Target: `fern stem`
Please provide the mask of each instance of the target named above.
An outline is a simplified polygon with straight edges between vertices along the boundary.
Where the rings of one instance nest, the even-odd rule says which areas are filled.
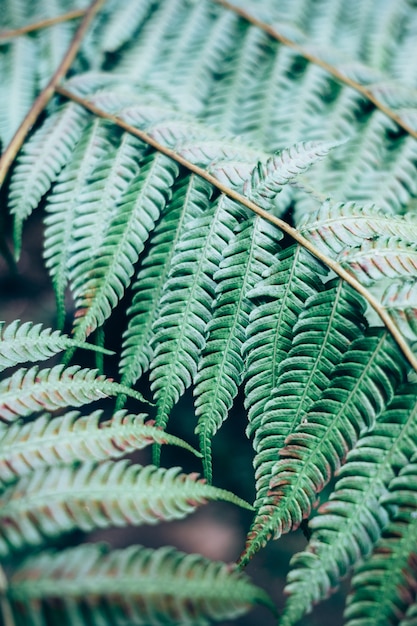
[[[329,73],[338,81],[354,89],[377,108],[391,119],[407,133],[412,137],[417,138],[417,132],[389,107],[383,104],[378,98],[373,95],[371,91],[356,81],[352,80],[331,64],[321,59],[287,37],[283,35],[273,27],[267,23],[262,21],[243,9],[226,0],[212,0],[217,4],[230,11],[234,12],[240,17],[256,27],[261,29],[274,39],[278,41],[282,44],[292,49],[305,59]]]
[[[38,96],[13,137],[0,159],[0,187],[2,186],[12,164],[32,127],[52,97],[59,82],[65,75],[73,62],[89,26],[91,22],[103,4],[105,0],[94,0],[86,12],[83,19],[72,40],[64,57],[55,72],[46,86]]]
[[[78,10],[73,10],[52,18],[49,18],[15,29],[4,31],[0,33],[0,42],[7,41],[11,39],[22,35],[49,27],[59,23],[77,19],[84,16],[87,10],[83,9],[76,9]]]
[[[81,97],[62,87],[56,86],[56,92],[65,97],[83,106],[94,114],[110,121],[139,138],[158,151],[171,158],[181,165],[204,179],[226,196],[244,206],[253,212],[276,226],[282,230],[354,288],[357,292],[361,294],[378,315],[385,326],[390,333],[412,368],[417,371],[417,359],[396,324],[386,310],[372,294],[353,276],[338,263],[319,250],[297,230],[281,219],[269,213],[240,193],[221,182],[204,169],[192,163],[171,149],[165,146],[144,131],[134,127],[114,115],[108,113]]]

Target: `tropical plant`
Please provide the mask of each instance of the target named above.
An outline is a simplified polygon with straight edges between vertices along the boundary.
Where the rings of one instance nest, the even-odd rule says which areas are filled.
[[[278,620],[281,626],[296,624],[337,588],[348,573],[352,577],[345,612],[346,626],[411,626],[417,616],[417,390],[416,386],[417,238],[417,65],[415,55],[417,7],[411,0],[259,0],[255,2],[216,0],[96,0],[88,7],[83,0],[3,0],[0,20],[0,134],[4,148],[0,163],[4,221],[12,220],[13,255],[6,227],[0,244],[12,273],[25,245],[25,222],[36,208],[44,226],[44,261],[56,296],[56,327],[12,319],[1,324],[0,365],[6,372],[0,384],[0,499],[1,609],[3,625],[204,624],[238,617],[256,604],[274,605],[241,569],[272,539],[303,527],[306,547],[293,556],[285,588],[287,600]],[[240,496],[220,487],[213,439],[242,397],[251,441],[256,489],[251,528],[237,564],[229,565],[167,547],[152,549],[135,545],[120,550],[91,541],[90,531],[184,518],[208,500],[223,500],[252,509]],[[189,389],[193,394],[195,442],[170,434],[170,415]],[[160,467],[161,444],[179,445],[194,454],[193,471]],[[137,464],[135,451],[153,444],[153,463]],[[82,366],[79,350],[94,351],[96,368]]]

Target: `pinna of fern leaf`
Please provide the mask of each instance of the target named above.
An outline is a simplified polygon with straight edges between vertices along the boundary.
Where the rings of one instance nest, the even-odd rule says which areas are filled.
[[[54,615],[54,606],[58,617],[62,610],[71,612],[77,622],[87,619],[89,623],[99,624],[110,621],[113,626],[124,626],[127,620],[131,625],[165,626],[168,619],[170,625],[207,626],[214,621],[230,620],[244,614],[256,604],[262,604],[275,613],[275,607],[266,593],[251,583],[248,577],[233,566],[213,561],[196,554],[185,554],[171,547],[165,547],[154,550],[137,545],[113,551],[105,544],[85,544],[74,548],[70,548],[57,553],[45,552],[27,559],[14,574],[10,587],[10,596],[16,615],[24,613],[27,626],[34,626],[38,624],[40,602],[50,615]]]
[[[110,458],[119,458],[153,443],[177,445],[199,455],[191,446],[177,437],[166,433],[155,427],[153,420],[144,421],[148,416],[144,414],[134,415],[128,414],[124,411],[118,411],[108,420],[102,421],[103,412],[98,410],[88,415],[81,416],[79,412],[72,411],[53,419],[47,414],[43,414],[35,420],[22,424],[18,422],[11,425],[4,433],[0,434],[0,482],[7,484],[29,474],[36,469],[73,464],[78,461],[104,461]]]
[[[58,365],[51,368],[39,369],[37,365],[29,369],[21,368],[10,377],[0,381],[0,419],[7,422],[12,422],[22,417],[26,417],[37,411],[53,411],[62,407],[80,406],[93,401],[121,393],[128,395],[142,402],[147,402],[142,395],[136,391],[114,382],[103,375],[99,375],[98,371],[78,366],[65,367],[64,365]]]
[[[123,337],[122,354],[119,365],[122,385],[132,386],[148,368],[153,357],[154,323],[158,318],[161,300],[170,270],[176,247],[190,221],[202,215],[205,209],[201,194],[203,188],[198,178],[193,175],[178,180],[178,184],[174,184],[172,198],[163,210],[163,218],[159,222],[150,237],[149,249],[132,284],[134,294],[132,303],[128,310],[129,322]]]
[[[72,274],[72,287],[78,308],[75,323],[75,338],[83,337],[102,324],[110,315],[112,310],[121,298],[132,277],[135,265],[150,233],[153,229],[162,209],[170,197],[173,184],[178,174],[178,166],[174,161],[159,153],[153,153],[141,163],[141,169],[117,203],[116,212],[110,219],[110,224],[100,246],[92,260],[89,256],[81,265],[76,257],[71,258]]]
[[[361,334],[366,326],[364,315],[364,302],[355,291],[338,278],[328,282],[321,291],[310,296],[294,327],[294,336],[291,348],[286,358],[281,361],[277,383],[266,405],[264,415],[254,437],[254,448],[256,452],[254,462],[257,495],[255,506],[259,507],[269,490],[272,469],[275,465],[278,457],[277,453],[284,445],[286,438],[302,423],[311,407],[328,385],[332,373],[353,341]]]
[[[372,555],[363,563],[357,564],[354,570],[351,592],[348,597],[345,612],[347,626],[365,625],[371,615],[374,626],[382,626],[388,623],[397,623],[405,617],[407,608],[414,603],[417,575],[415,546],[417,542],[417,519],[415,514],[417,499],[417,467],[414,457],[409,465],[404,467],[398,476],[392,479],[389,486],[389,493],[383,498],[383,502],[399,508],[386,528]]]
[[[288,626],[296,623],[311,610],[313,605],[323,600],[336,590],[341,580],[358,561],[369,556],[396,508],[383,500],[388,493],[388,486],[397,471],[409,461],[410,453],[417,441],[416,414],[417,410],[415,386],[406,385],[398,391],[388,407],[378,419],[374,429],[360,439],[355,448],[348,453],[346,461],[338,474],[338,479],[328,502],[321,505],[316,516],[310,521],[311,537],[305,549],[292,557],[286,587],[287,600],[281,620],[283,626]]]
[[[392,398],[398,385],[406,379],[406,365],[404,360],[399,360],[396,346],[386,331],[371,329],[367,334],[354,342],[336,369],[330,385],[307,413],[304,420],[288,437],[283,448],[279,452],[281,458],[273,468],[269,491],[257,512],[256,520],[249,533],[246,547],[240,561],[244,563],[272,537],[280,535],[298,527],[303,519],[309,516],[319,493],[342,464],[348,451],[353,448],[359,437],[373,426],[377,417]]]
[[[20,320],[15,320],[6,326],[4,322],[0,322],[0,371],[21,363],[46,360],[59,353],[70,348],[81,348],[98,352],[105,354],[112,354],[112,352],[103,348],[83,342],[77,342],[59,331],[48,328],[43,328],[41,324],[33,324],[30,322],[21,323]]]
[[[4,556],[15,550],[19,550],[27,546],[39,546],[51,539],[78,528],[86,532],[97,528],[158,523],[162,519],[168,520],[182,519],[208,500],[224,500],[251,510],[250,505],[230,492],[207,485],[195,473],[187,475],[180,473],[180,468],[174,467],[168,469],[130,464],[127,460],[105,462],[100,464],[87,462],[77,466],[60,466],[37,470],[7,488],[0,498],[1,502],[0,553]]]
[[[81,138],[84,129],[89,119],[89,114],[80,106],[70,102],[65,104],[49,116],[45,122],[32,136],[25,145],[13,173],[10,187],[9,198],[10,210],[15,217],[14,236],[15,252],[17,259],[20,254],[22,225],[24,221],[38,205],[42,197],[49,189],[63,167],[71,158],[73,149]]]
[[[273,264],[282,234],[278,229],[256,216],[250,216],[235,229],[235,234],[223,252],[223,258],[217,271],[214,276],[216,283],[216,305],[213,316],[207,327],[208,337],[206,345],[203,351],[195,381],[194,397],[198,422],[195,432],[199,435],[200,447],[203,457],[204,474],[208,481],[212,481],[211,440],[226,418],[244,376],[244,362],[242,351],[250,311],[252,306],[247,294],[261,278],[263,272]]]
[[[231,238],[241,212],[241,208],[224,196],[220,197],[204,214],[191,222],[187,231],[179,241],[166,286],[166,290],[161,300],[161,306],[158,319],[154,323],[155,334],[154,339],[155,352],[151,367],[151,386],[157,405],[156,425],[165,427],[171,409],[190,385],[195,377],[200,354],[205,345],[207,325],[212,316],[212,311],[215,289],[213,276],[221,261],[223,248],[227,245]],[[203,188],[204,193],[202,200],[208,205],[212,189],[206,184]]]

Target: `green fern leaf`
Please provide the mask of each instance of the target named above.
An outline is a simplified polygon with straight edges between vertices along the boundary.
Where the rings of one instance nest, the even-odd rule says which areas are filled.
[[[12,422],[21,417],[29,416],[36,411],[46,410],[53,411],[61,407],[78,406],[106,397],[123,393],[135,398],[140,401],[146,401],[140,393],[107,379],[102,375],[98,376],[96,370],[82,369],[78,366],[66,367],[59,365],[54,367],[41,370],[36,366],[28,370],[21,368],[10,377],[0,382],[0,418],[7,422]]]
[[[268,496],[272,471],[277,461],[277,451],[283,447],[287,436],[302,424],[314,402],[318,400],[328,384],[334,370],[353,341],[362,334],[367,324],[363,315],[365,308],[364,303],[355,291],[339,280],[332,280],[326,286],[324,290],[309,297],[301,314],[294,328],[294,338],[288,356],[280,363],[278,380],[265,407],[265,413],[255,434],[254,445],[256,452],[254,461],[257,497],[254,507],[259,508]],[[262,522],[260,518],[254,520],[254,526]]]
[[[387,309],[402,332],[407,336],[415,340],[417,335],[417,286],[415,280],[406,280],[402,282],[394,282],[388,286],[381,298],[381,304]]]
[[[259,426],[265,411],[265,407],[277,382],[280,363],[285,357],[290,349],[293,333],[293,327],[308,297],[322,289],[321,276],[324,272],[323,267],[310,255],[299,246],[292,245],[281,252],[278,256],[278,262],[268,271],[269,275],[247,295],[257,304],[250,315],[250,322],[246,330],[247,338],[243,347],[246,363],[246,394],[245,405],[248,410],[249,422],[247,430],[248,435],[252,435]]]
[[[229,243],[241,211],[239,207],[224,196],[220,196],[217,202],[201,216],[191,222],[187,231],[179,241],[166,285],[166,290],[161,302],[159,316],[154,325],[155,334],[153,343],[155,348],[150,374],[151,386],[157,405],[156,425],[165,427],[172,408],[192,382],[196,375],[199,358],[206,341],[207,325],[211,318],[215,289],[213,276],[221,261],[223,248]],[[212,190],[206,183],[201,200],[207,204]]]
[[[393,478],[389,486],[389,493],[383,499],[384,503],[399,507],[397,514],[385,530],[382,538],[371,557],[364,563],[356,567],[352,581],[352,591],[348,598],[345,613],[347,626],[368,624],[371,615],[374,626],[384,626],[389,623],[397,623],[403,618],[408,607],[413,602],[416,576],[415,555],[415,547],[417,540],[417,521],[415,513],[417,498],[417,466],[412,460],[411,464],[404,466],[398,477]]]
[[[0,553],[4,555],[11,550],[20,549],[27,545],[34,546],[43,544],[46,540],[78,528],[86,532],[97,528],[158,523],[162,520],[180,519],[195,511],[197,507],[209,500],[224,500],[251,510],[251,506],[230,492],[207,485],[199,479],[197,474],[182,475],[177,467],[167,469],[129,464],[127,460],[105,462],[99,465],[86,463],[77,468],[66,466],[38,470],[8,488],[0,498],[1,504]]]
[[[0,67],[2,78],[2,84],[0,102],[0,138],[4,148],[8,145],[31,106],[36,92],[36,77],[37,47],[33,39],[28,36],[22,36],[14,39],[1,48]]]
[[[370,240],[366,240],[358,247],[343,251],[338,257],[338,261],[343,265],[347,267],[363,285],[371,286],[377,281],[382,279],[391,278],[401,279],[411,278],[416,274],[417,266],[417,250],[415,244],[395,238],[378,237],[380,238]]]
[[[70,159],[74,148],[81,136],[89,116],[83,108],[72,103],[64,105],[53,114],[49,116],[40,129],[36,131],[26,144],[20,156],[11,181],[9,200],[10,210],[15,217],[14,238],[16,256],[19,257],[20,251],[22,226],[24,221],[38,205],[42,197],[48,190],[62,168]]]
[[[151,346],[154,335],[153,324],[158,317],[160,306],[160,302],[170,269],[175,249],[179,240],[192,220],[202,215],[204,211],[204,194],[208,189],[198,178],[192,175],[179,182],[173,189],[173,197],[163,212],[163,218],[157,226],[150,240],[150,249],[132,286],[134,293],[132,304],[128,309],[129,323],[123,337],[122,357],[119,365],[122,385],[132,386],[148,368],[153,355],[153,351]]]
[[[62,416],[51,419],[50,415],[44,414],[35,420],[25,424],[16,423],[10,426],[0,438],[0,480],[4,483],[9,483],[40,468],[53,467],[59,464],[72,464],[77,461],[102,460],[120,457],[153,443],[177,445],[199,455],[192,447],[177,437],[168,434],[155,427],[153,421],[144,422],[146,415],[132,415],[122,411],[117,412],[110,420],[102,421],[103,411],[96,411],[87,416],[80,416],[79,412],[72,411]]]
[[[220,267],[214,276],[217,283],[216,294],[216,306],[213,317],[207,326],[208,339],[200,361],[194,390],[196,413],[199,419],[196,431],[200,439],[200,448],[203,454],[204,474],[210,483],[212,478],[211,459],[211,440],[226,418],[243,378],[244,370],[244,362],[242,351],[251,305],[247,295],[260,279],[264,271],[272,265],[278,246],[277,242],[282,236],[281,232],[260,218],[254,217],[243,222],[235,236],[224,250]]]
[[[255,604],[262,604],[274,611],[273,605],[267,594],[252,584],[247,576],[225,563],[211,561],[197,554],[185,554],[169,547],[154,550],[138,546],[112,551],[104,544],[86,544],[54,554],[46,552],[26,560],[13,577],[10,588],[10,596],[17,612],[25,612],[28,626],[37,623],[40,602],[48,607],[49,615],[59,604],[58,614],[64,606],[78,624],[86,620],[92,624],[111,622],[112,626],[121,626],[125,624],[156,626],[171,625],[208,626],[212,620],[221,621],[236,618],[245,613]]]
[[[312,534],[307,548],[293,557],[291,561],[292,569],[289,574],[286,589],[288,597],[281,621],[283,626],[294,624],[312,609],[312,605],[324,599],[337,588],[341,580],[355,563],[369,555],[389,520],[390,506],[381,502],[381,498],[388,493],[388,485],[395,474],[407,461],[417,441],[416,418],[417,410],[415,386],[405,386],[394,398],[388,409],[379,417],[374,429],[359,440],[355,448],[348,453],[346,462],[339,474],[337,482],[328,502],[319,507],[319,514],[309,522]]]
[[[113,11],[111,20],[106,22],[101,35],[102,46],[105,52],[113,53],[131,39],[149,13],[156,0],[148,0],[139,4],[133,3],[129,3],[116,6]]]
[[[43,329],[41,324],[34,325],[30,322],[20,323],[20,320],[16,320],[5,327],[5,322],[0,322],[0,371],[21,363],[46,360],[59,353],[70,348],[82,348],[108,354],[113,354],[106,349],[82,342],[77,342],[58,331],[54,331],[48,328]]]
[[[362,244],[365,239],[371,239],[382,234],[400,238],[404,241],[412,243],[417,239],[417,221],[413,218],[396,217],[385,213],[372,205],[360,206],[353,202],[342,204],[334,204],[327,202],[314,214],[307,215],[298,227],[301,233],[325,253],[332,256],[343,251]]]
[[[375,329],[366,336],[355,341],[334,373],[331,384],[306,415],[302,423],[289,436],[279,453],[281,458],[273,468],[269,491],[257,513],[257,523],[250,530],[242,562],[246,561],[273,536],[277,537],[299,526],[303,518],[307,518],[310,514],[318,494],[330,480],[332,473],[339,469],[348,451],[353,448],[360,436],[374,425],[376,418],[393,396],[396,386],[405,379],[405,362],[399,358],[396,346],[386,332]]]
[[[63,327],[65,315],[64,299],[69,277],[69,262],[76,235],[75,220],[78,214],[79,206],[83,204],[92,174],[109,149],[108,129],[101,119],[97,119],[85,129],[82,137],[74,149],[72,160],[63,169],[57,177],[57,181],[50,194],[46,205],[44,254],[45,264],[51,276],[57,303],[57,327]]]
[[[75,325],[75,338],[85,337],[103,323],[117,303],[129,283],[134,270],[134,266],[157,219],[171,192],[172,185],[178,173],[178,167],[175,162],[161,154],[153,153],[142,165],[140,172],[119,202],[117,214],[111,222],[103,241],[101,249],[94,260],[87,259],[78,266],[77,256],[71,260],[76,275],[73,279],[72,286],[78,307]]]
[[[325,157],[334,146],[333,144],[328,144],[321,142],[309,142],[297,144],[269,158],[265,164],[259,163],[254,170],[250,180],[244,187],[244,193],[253,201],[268,211],[271,201],[287,182],[306,170],[319,160]]]

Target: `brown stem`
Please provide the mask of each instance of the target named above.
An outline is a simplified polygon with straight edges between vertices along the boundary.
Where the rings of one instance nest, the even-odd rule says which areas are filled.
[[[347,85],[361,94],[366,99],[374,104],[374,106],[386,115],[412,137],[417,138],[417,131],[410,126],[398,115],[391,109],[385,105],[365,87],[359,83],[347,77],[335,67],[309,52],[299,45],[283,35],[269,24],[258,19],[248,12],[241,8],[226,0],[212,0],[226,9],[235,13],[248,22],[261,29],[273,38],[277,40],[284,45],[294,50],[301,56],[310,62],[320,67],[330,74],[340,82]]]
[[[81,17],[86,14],[86,9],[77,9],[52,18],[48,18],[16,29],[0,32],[0,42],[32,32],[63,22],[73,20]]]
[[[94,0],[86,12],[82,21],[74,36],[70,45],[63,59],[57,69],[48,83],[36,99],[3,154],[0,160],[0,186],[2,185],[13,162],[16,156],[24,142],[27,135],[39,116],[54,94],[56,86],[69,69],[77,53],[87,29],[91,22],[105,0]]]
[[[83,106],[94,114],[108,120],[122,128],[126,131],[139,138],[159,152],[171,158],[190,171],[196,174],[207,181],[225,195],[246,207],[261,217],[272,223],[294,239],[298,243],[326,265],[361,294],[376,312],[397,343],[410,365],[417,371],[417,360],[396,324],[386,310],[372,294],[353,276],[338,263],[319,250],[297,230],[281,219],[272,215],[238,192],[228,187],[202,168],[190,162],[170,148],[163,145],[145,132],[130,125],[114,115],[107,113],[87,100],[72,93],[63,87],[57,86],[56,92],[69,99]]]

